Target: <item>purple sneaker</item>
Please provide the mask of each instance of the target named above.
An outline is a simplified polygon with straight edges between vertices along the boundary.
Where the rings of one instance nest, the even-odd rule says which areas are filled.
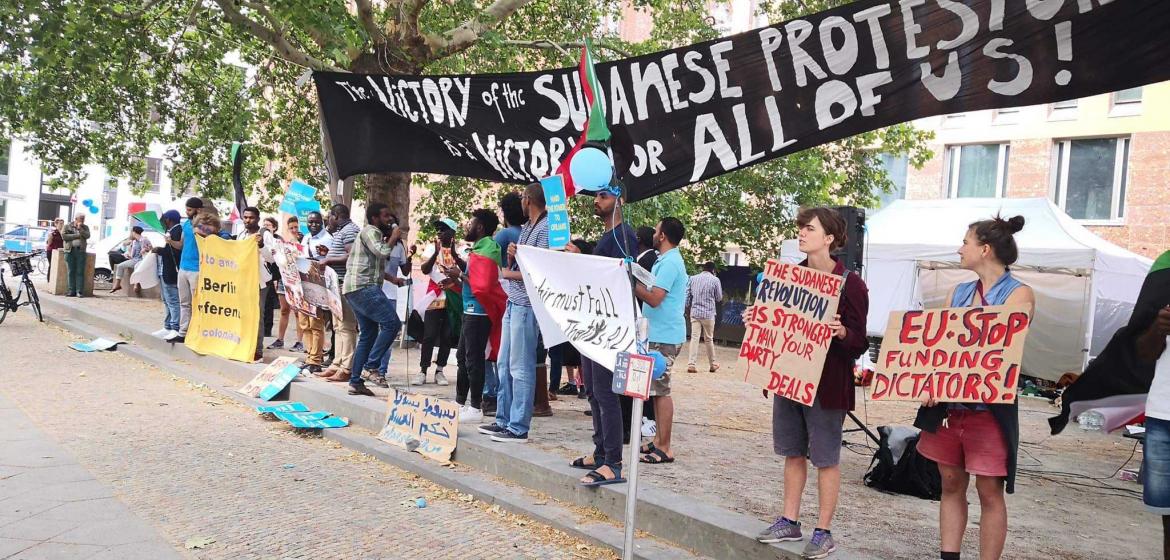
[[[836,550],[831,534],[827,531],[820,529],[815,529],[812,537],[802,553],[803,558],[812,560],[825,558],[831,554]]]
[[[757,540],[762,543],[775,543],[789,541],[797,541],[802,540],[802,535],[799,522],[791,521],[784,517],[779,517],[776,522],[766,529],[760,532],[757,536]]]

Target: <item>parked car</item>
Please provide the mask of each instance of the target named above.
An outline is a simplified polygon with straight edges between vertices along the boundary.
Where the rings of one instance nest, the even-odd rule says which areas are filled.
[[[49,229],[45,228],[24,226],[18,226],[0,235],[0,239],[4,250],[11,253],[27,253],[39,250],[45,250],[47,242]]]

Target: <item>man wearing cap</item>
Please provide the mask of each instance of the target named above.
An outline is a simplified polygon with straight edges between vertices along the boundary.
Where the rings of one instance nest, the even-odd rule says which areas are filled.
[[[594,449],[593,453],[577,459],[571,463],[574,467],[591,470],[580,482],[587,485],[622,480],[623,417],[619,396],[612,391],[613,375],[612,370],[581,356],[582,371],[590,405],[594,431],[593,435]],[[594,213],[605,225],[605,231],[598,240],[593,251],[593,255],[620,259],[636,256],[638,242],[635,230],[624,222],[621,206],[624,200],[623,191],[618,183],[597,191],[593,203]],[[580,249],[570,243],[565,249],[569,252],[579,253]]]
[[[190,323],[192,311],[192,304],[198,283],[199,267],[200,263],[198,246],[196,242],[193,220],[204,207],[203,201],[197,197],[193,197],[186,200],[185,209],[188,220],[182,224],[181,233],[178,239],[167,239],[166,244],[176,250],[180,251],[177,282],[180,307],[180,320],[177,336],[167,339],[172,342],[183,343]]]
[[[419,267],[422,273],[431,277],[440,288],[438,294],[425,311],[423,318],[423,335],[421,339],[420,371],[411,384],[421,385],[426,383],[427,372],[432,362],[436,345],[438,349],[434,378],[437,385],[444,386],[449,384],[442,369],[447,365],[453,340],[461,327],[461,298],[454,289],[455,283],[449,280],[442,271],[452,267],[465,268],[465,264],[455,251],[454,238],[458,227],[455,221],[449,218],[444,218],[434,222],[433,226],[437,231],[432,256]]]
[[[179,332],[181,315],[178,285],[178,264],[180,256],[180,252],[171,246],[171,241],[179,241],[182,237],[181,217],[178,211],[172,209],[163,213],[161,220],[167,232],[165,238],[167,243],[153,250],[159,259],[158,274],[160,279],[161,295],[166,310],[162,338],[168,338],[178,336]]]

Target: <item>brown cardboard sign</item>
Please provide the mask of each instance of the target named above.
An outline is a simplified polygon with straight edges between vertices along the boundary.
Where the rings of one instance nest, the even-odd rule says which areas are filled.
[[[872,400],[924,401],[928,398],[942,402],[983,403],[1015,403],[1025,342],[1030,322],[1030,308],[1025,305],[1013,305],[907,311],[891,313],[870,391]]]

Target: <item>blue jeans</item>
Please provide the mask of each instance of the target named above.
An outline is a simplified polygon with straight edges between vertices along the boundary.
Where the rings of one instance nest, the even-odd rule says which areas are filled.
[[[375,354],[372,350],[363,368],[364,370],[377,371],[384,376],[388,373],[388,364],[392,356],[393,346],[393,338],[390,344],[382,354]],[[395,300],[388,300],[393,309],[397,309]],[[399,331],[396,331],[395,340]]]
[[[161,295],[166,312],[164,320],[164,328],[178,332],[180,325],[180,312],[181,314],[178,284],[172,284],[160,283],[161,289]]]
[[[535,386],[535,368],[538,334],[537,322],[532,308],[513,304],[509,301],[502,323],[501,346],[498,356],[497,367],[499,384],[497,396],[497,409],[496,424],[518,435],[528,434],[533,410]]]
[[[387,350],[401,328],[401,322],[394,307],[377,285],[362,288],[356,291],[345,294],[358,322],[359,334],[353,357],[353,365],[366,364],[371,355],[381,357]],[[363,385],[361,367],[351,367],[350,385]]]
[[[498,393],[499,383],[498,371],[496,366],[497,362],[485,361],[485,378],[483,394],[484,398],[496,399]],[[501,334],[501,339],[504,337]]]

